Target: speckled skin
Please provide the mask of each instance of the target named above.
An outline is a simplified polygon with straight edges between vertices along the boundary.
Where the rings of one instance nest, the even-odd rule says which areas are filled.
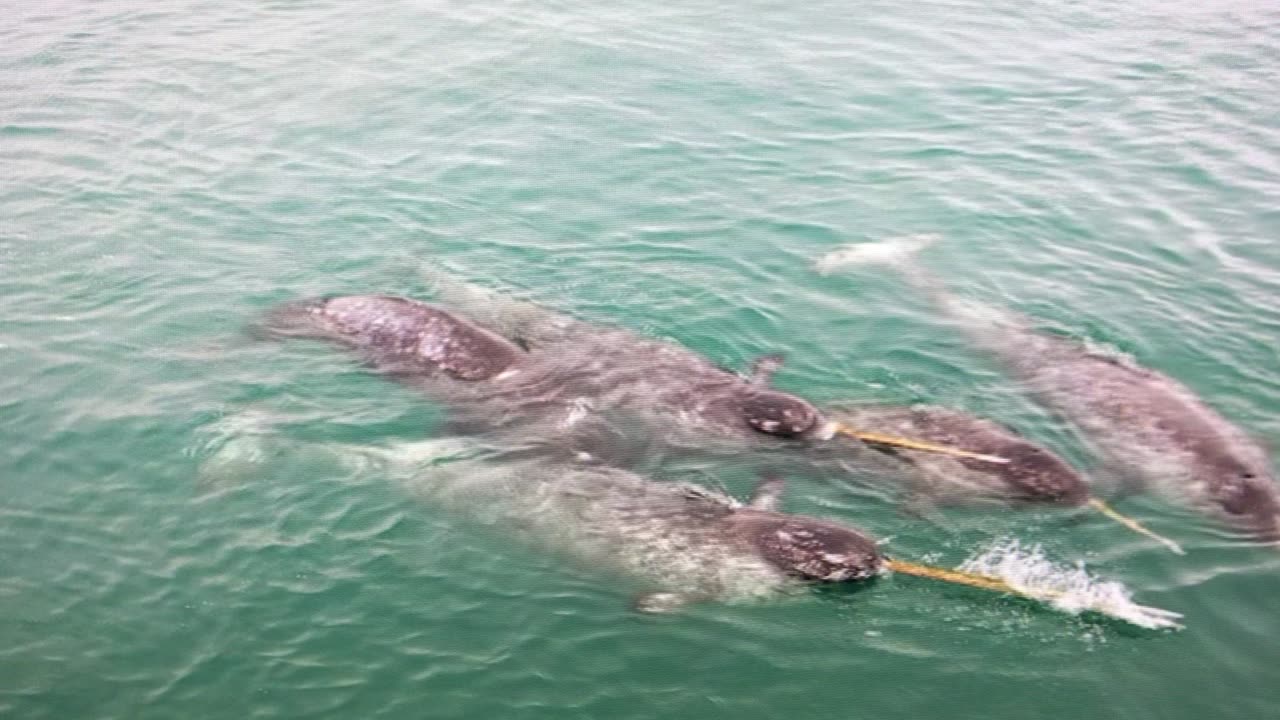
[[[1171,378],[1091,352],[1079,343],[1034,331],[1017,315],[950,296],[920,272],[914,280],[983,344],[1002,357],[1039,396],[1087,431],[1112,469],[1146,481],[1215,514],[1261,540],[1280,538],[1280,504],[1269,460],[1258,445]],[[724,450],[758,448],[778,441],[760,433],[743,435],[737,408],[717,405],[734,393],[688,381],[699,377],[710,383],[762,382],[718,377],[707,362],[685,349],[618,329],[596,326],[433,272],[430,277],[441,299],[510,338],[517,338],[535,353],[571,359],[579,352],[600,367],[654,369],[652,384],[636,378],[621,384],[635,392],[629,402],[646,406],[651,425],[660,428],[662,446],[685,450],[704,448],[719,436]],[[808,470],[831,476],[833,466],[852,469],[858,474],[903,477],[903,458],[914,466],[906,477],[922,495],[948,503],[987,497],[1009,500],[1075,505],[1088,499],[1088,488],[1079,474],[1057,456],[1000,426],[965,414],[933,407],[923,414],[902,409],[863,410],[851,416],[813,410],[816,428],[831,419],[844,420],[861,429],[918,438],[1013,459],[1004,466],[896,449],[897,462],[875,462],[845,441],[821,442],[812,429],[797,433],[788,445],[801,451],[792,457]],[[657,385],[654,395],[639,392]],[[766,366],[762,380],[777,364]]]
[[[459,380],[474,381],[491,379],[517,363],[524,353],[518,346],[494,333],[462,320],[447,311],[422,303],[394,296],[371,295],[315,299],[287,305],[275,310],[268,318],[266,328],[277,336],[318,337],[341,341],[354,347],[379,370],[396,373],[427,375],[442,373]]]

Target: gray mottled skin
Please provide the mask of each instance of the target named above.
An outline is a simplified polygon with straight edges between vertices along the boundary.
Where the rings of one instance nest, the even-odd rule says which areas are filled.
[[[1267,454],[1258,443],[1173,378],[1072,339],[1035,331],[1019,316],[942,294],[936,281],[928,284],[936,300],[955,317],[979,344],[1002,359],[1039,399],[1081,428],[1111,469],[1164,493],[1208,511],[1257,540],[1280,542],[1280,496]]]
[[[959,411],[940,407],[844,404],[827,408],[831,417],[858,427],[949,445],[1009,459],[1008,464],[998,464],[965,458],[895,448],[891,452],[911,467],[906,472],[911,490],[929,499],[945,502],[961,502],[978,498],[1056,503],[1069,506],[1082,504],[1089,496],[1089,488],[1084,478],[1062,458],[997,423]]]
[[[611,467],[558,462],[538,452],[475,452],[476,442],[454,439],[429,441],[381,450],[363,447],[343,451],[349,459],[378,454],[415,494],[428,502],[534,546],[572,558],[582,565],[612,571],[629,579],[643,596],[639,610],[666,610],[692,600],[735,602],[765,599],[799,591],[808,582],[840,582],[864,580],[879,573],[883,562],[874,542],[856,530],[825,520],[780,512],[776,508],[783,484],[778,478],[762,481],[751,503],[745,505],[728,496],[683,483],[652,481],[638,474]]]
[[[266,330],[278,336],[319,337],[346,343],[358,349],[365,358],[380,371],[428,376],[440,373],[459,380],[471,381],[492,379],[515,364],[524,354],[520,348],[496,334],[461,319],[446,311],[407,299],[392,296],[371,295],[313,299],[289,304],[272,311],[265,324]]]

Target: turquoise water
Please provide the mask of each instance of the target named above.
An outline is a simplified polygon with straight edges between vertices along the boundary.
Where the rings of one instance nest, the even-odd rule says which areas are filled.
[[[318,292],[423,292],[422,263],[443,261],[465,277],[592,319],[671,339],[737,368],[764,351],[789,355],[776,384],[819,400],[930,401],[1003,419],[1082,463],[1085,452],[892,273],[816,276],[812,260],[844,243],[933,231],[947,238],[924,259],[954,289],[1115,347],[1180,379],[1263,441],[1279,439],[1280,262],[1280,11],[1263,3],[1133,2],[717,3],[577,5],[561,2],[79,3],[59,0],[10,6],[0,24],[0,630],[0,715],[17,718],[478,717],[758,718],[1267,718],[1280,702],[1280,553],[1235,543],[1210,521],[1149,496],[1116,501],[1190,550],[1180,558],[1101,519],[1064,511],[948,510],[943,522],[923,522],[880,499],[793,477],[786,509],[844,519],[888,539],[894,553],[954,565],[1002,537],[1043,544],[1048,555],[1127,583],[1139,600],[1186,614],[1183,632],[1145,632],[973,591],[893,576],[861,591],[758,606],[702,605],[670,617],[637,617],[613,580],[479,530],[419,501],[385,478],[290,452],[292,444],[412,441],[439,429],[442,410],[337,354],[253,343],[243,327],[275,301]]]

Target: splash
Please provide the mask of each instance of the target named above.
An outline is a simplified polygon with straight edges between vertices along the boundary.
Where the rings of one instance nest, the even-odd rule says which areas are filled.
[[[1086,572],[1082,561],[1072,568],[1055,564],[1046,557],[1038,544],[1025,549],[1017,539],[1000,543],[961,565],[960,571],[998,578],[1019,593],[1044,602],[1061,611],[1071,614],[1095,612],[1148,629],[1181,629],[1181,614],[1135,603],[1128,588],[1116,581],[1103,581]]]

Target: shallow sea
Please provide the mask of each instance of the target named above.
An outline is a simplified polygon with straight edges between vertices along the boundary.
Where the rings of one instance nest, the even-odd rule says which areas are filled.
[[[1239,543],[1198,515],[1144,494],[1117,497],[1117,504],[1188,547],[1180,558],[1099,518],[1062,511],[948,510],[941,522],[923,522],[891,501],[793,477],[786,508],[858,523],[901,554],[954,566],[992,543],[1013,538],[1129,586],[1140,601],[1184,613],[1186,630],[1154,633],[974,591],[890,576],[861,591],[752,606],[702,605],[669,617],[638,617],[613,579],[473,528],[380,477],[291,454],[289,442],[361,444],[431,437],[443,410],[336,353],[262,345],[244,327],[275,301],[321,292],[424,292],[423,265],[443,262],[463,277],[593,320],[676,341],[732,368],[770,351],[788,354],[776,384],[815,399],[946,403],[1003,420],[1083,464],[1086,451],[892,272],[814,273],[812,261],[843,244],[931,231],[945,238],[921,259],[954,290],[1118,350],[1178,378],[1264,442],[1280,442],[1280,7],[1264,2],[702,2],[166,2],[6,2],[0,41],[0,716],[18,718],[922,718],[1082,718],[1259,720],[1280,707],[1280,553]]]

